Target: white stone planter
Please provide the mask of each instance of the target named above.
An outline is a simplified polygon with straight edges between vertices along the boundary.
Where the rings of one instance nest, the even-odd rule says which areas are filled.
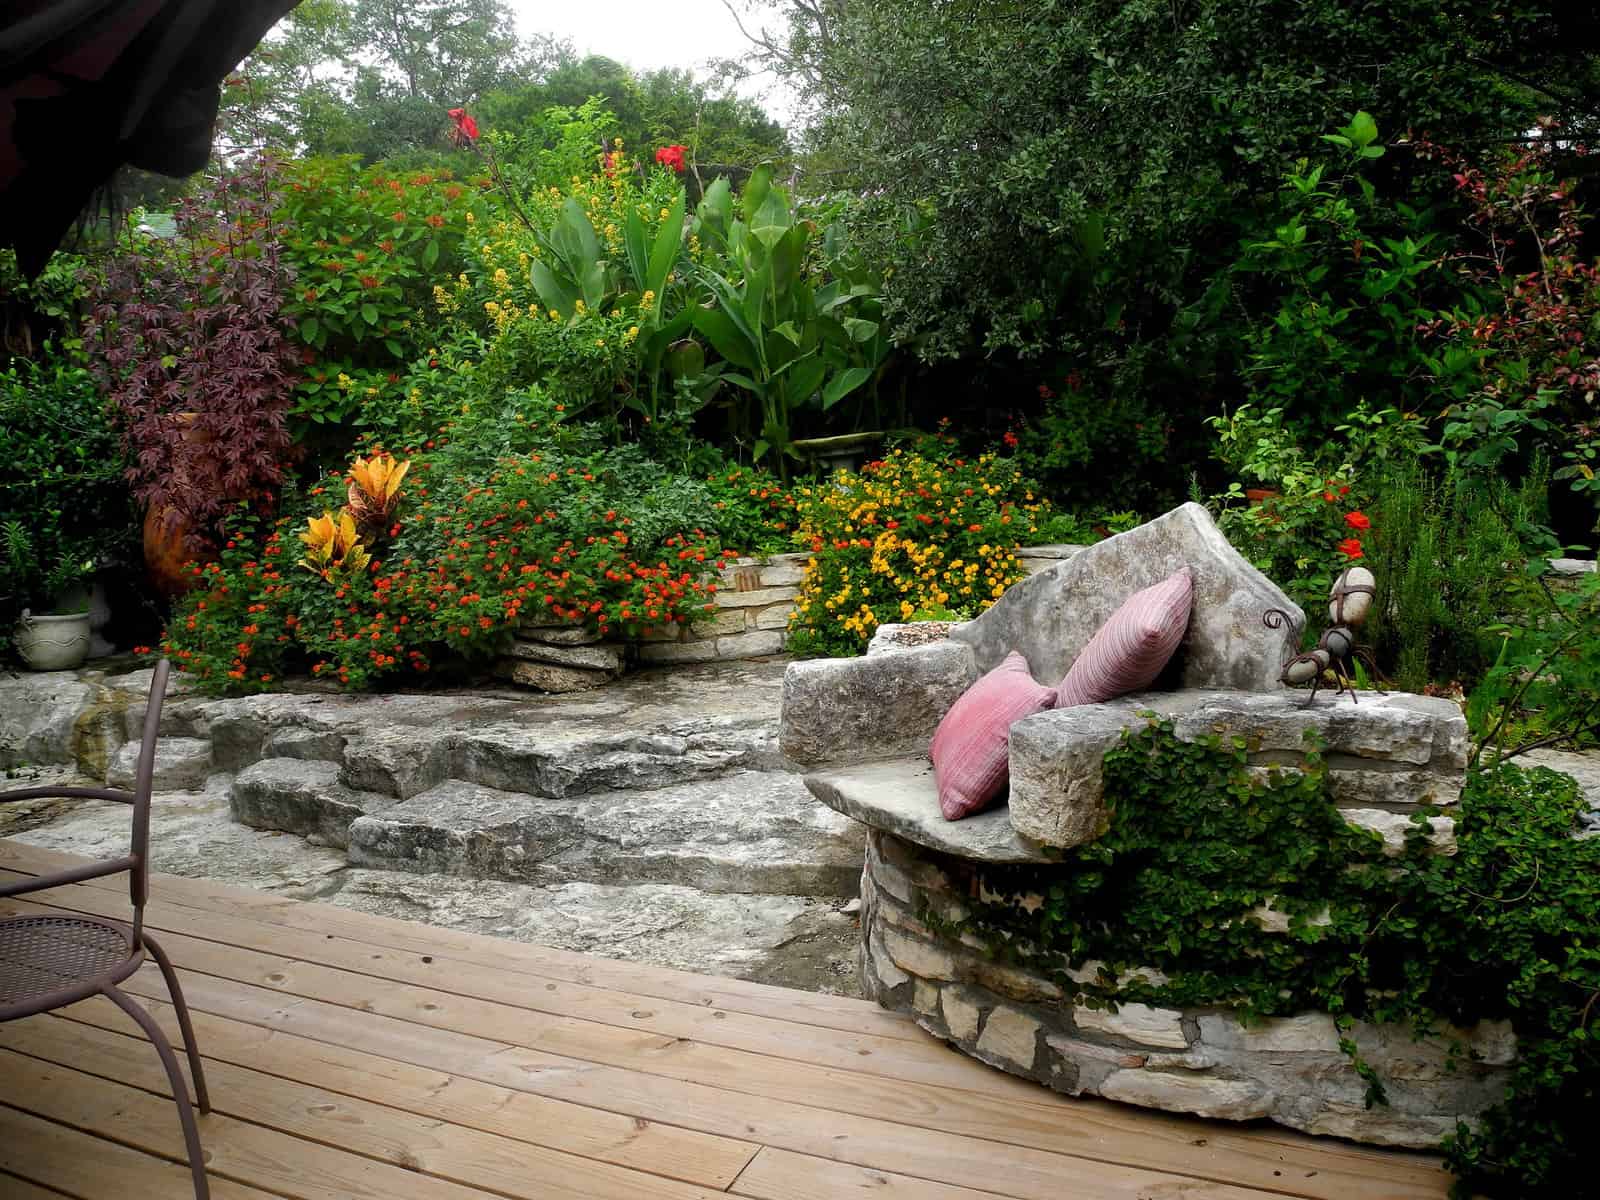
[[[90,644],[90,613],[82,612],[62,615],[25,615],[14,629],[13,640],[19,655],[28,666],[37,671],[50,671],[71,669],[81,665],[87,657]]]

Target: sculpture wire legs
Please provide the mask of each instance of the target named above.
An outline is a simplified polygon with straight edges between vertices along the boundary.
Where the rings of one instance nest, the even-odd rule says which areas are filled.
[[[166,1071],[178,1110],[187,1150],[196,1200],[211,1200],[199,1134],[187,1087],[177,1058],[165,1034],[148,1012],[115,986],[107,984],[102,991],[138,1024],[155,1047]],[[162,966],[181,1014],[184,1010],[170,966],[162,959]],[[180,1019],[192,1063],[197,1059],[186,1015],[181,1015]],[[197,1070],[196,1077],[196,1090],[203,1092],[203,1079]]]

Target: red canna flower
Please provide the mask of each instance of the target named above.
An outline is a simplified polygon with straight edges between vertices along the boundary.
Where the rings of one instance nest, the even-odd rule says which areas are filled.
[[[1358,510],[1347,513],[1344,518],[1346,523],[1350,528],[1360,531],[1371,529],[1371,522],[1369,516]]]
[[[474,118],[462,108],[451,108],[447,114],[456,127],[451,137],[459,144],[464,144],[477,141],[479,134],[479,130]]]
[[[1336,548],[1349,559],[1358,559],[1364,557],[1361,541],[1353,536],[1340,542]]]
[[[667,166],[676,173],[682,174],[686,169],[686,146],[675,144],[659,148],[656,152],[655,161],[660,165]]]

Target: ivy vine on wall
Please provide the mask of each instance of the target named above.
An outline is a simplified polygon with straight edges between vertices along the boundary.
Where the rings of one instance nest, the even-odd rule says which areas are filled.
[[[1509,1018],[1519,1039],[1519,1060],[1506,1098],[1473,1129],[1462,1124],[1443,1146],[1460,1195],[1563,1196],[1580,1195],[1585,1139],[1600,1117],[1600,839],[1574,838],[1585,800],[1570,776],[1505,766],[1472,773],[1457,812],[1457,853],[1446,857],[1426,852],[1427,814],[1419,814],[1403,858],[1384,858],[1379,836],[1346,823],[1333,804],[1319,748],[1308,744],[1303,771],[1251,769],[1245,738],[1178,741],[1169,723],[1153,721],[1105,758],[1106,792],[1114,813],[1106,836],[1066,853],[1060,865],[984,868],[972,913],[956,926],[927,910],[919,915],[932,926],[979,936],[996,958],[1045,968],[1073,999],[1092,1008],[1133,1002],[1182,1007],[1217,1005],[1236,1008],[1246,1020],[1323,1009],[1346,1031],[1341,1045],[1366,1083],[1369,1104],[1384,1103],[1384,1081],[1361,1057],[1354,1022],[1407,1022],[1422,1030]],[[1287,932],[1270,933],[1251,914],[1263,905],[1287,918]],[[1066,973],[1092,960],[1104,964],[1092,982],[1076,982]],[[1155,967],[1165,980],[1131,971]]]

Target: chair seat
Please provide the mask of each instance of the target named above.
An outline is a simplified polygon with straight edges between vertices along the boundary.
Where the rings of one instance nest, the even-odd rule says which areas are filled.
[[[129,976],[144,958],[128,927],[111,921],[83,916],[32,915],[0,919],[0,1019],[24,1015],[54,1006],[30,1007],[47,996],[59,1004],[61,992],[81,990],[86,995]]]

